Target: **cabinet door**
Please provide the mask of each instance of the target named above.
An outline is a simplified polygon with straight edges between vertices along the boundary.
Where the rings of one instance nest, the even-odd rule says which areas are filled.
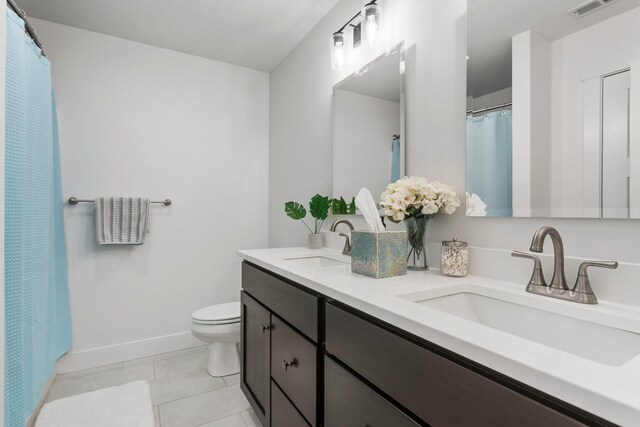
[[[257,416],[265,427],[269,426],[270,396],[270,343],[271,313],[243,291],[241,297],[242,306],[241,349],[241,388],[252,406]]]

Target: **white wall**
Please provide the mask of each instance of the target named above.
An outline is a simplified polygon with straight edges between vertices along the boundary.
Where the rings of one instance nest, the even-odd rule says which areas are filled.
[[[349,202],[362,187],[367,187],[375,197],[381,195],[391,179],[391,154],[392,136],[400,134],[400,103],[338,89],[335,91],[334,102],[333,189],[333,197],[343,197]]]
[[[59,372],[74,370],[200,344],[190,334],[191,312],[207,305],[240,299],[240,264],[235,249],[264,247],[267,243],[268,142],[268,74],[256,71],[35,19],[34,24],[51,60],[59,112],[63,191],[64,197],[94,198],[98,196],[141,195],[157,199],[172,198],[172,207],[152,206],[150,232],[144,245],[137,247],[98,247],[95,242],[93,205],[65,206],[65,216],[74,343],[72,352],[59,362]]]
[[[503,89],[474,98],[471,96],[467,96],[467,110],[479,110],[496,106],[503,104],[512,102],[512,88],[511,87]]]
[[[452,184],[460,193],[464,191],[465,176],[466,32],[466,0],[396,0],[393,16],[385,14],[395,27],[391,43],[404,39],[407,43],[407,174],[421,175]],[[269,242],[271,246],[301,245],[305,243],[305,231],[284,215],[282,205],[288,199],[306,196],[318,191],[331,192],[331,87],[352,70],[337,74],[330,69],[329,36],[362,6],[360,1],[342,0],[270,75],[271,106],[270,127],[270,195]],[[508,251],[512,249],[526,250],[536,229],[542,225],[557,227],[564,239],[566,254],[570,257],[613,259],[628,263],[640,263],[640,253],[637,249],[637,240],[640,235],[640,221],[628,220],[509,218],[466,218],[461,208],[454,216],[439,215],[429,225],[429,240],[435,243],[455,236],[473,246],[501,256],[504,262],[496,265],[497,271],[507,267],[516,272],[524,286],[531,273],[530,264],[510,258]],[[605,270],[602,274],[613,281],[607,287],[612,292],[621,271]],[[575,278],[577,265],[572,264],[567,267],[568,280]],[[547,243],[545,250],[549,254],[551,245]]]
[[[550,41],[534,31],[527,31],[512,38],[513,109],[513,215],[519,217],[548,216],[550,211],[550,137],[551,115],[550,109],[551,97]]]
[[[572,216],[592,215],[594,202],[586,198],[593,193],[593,180],[588,180],[589,176],[597,175],[599,166],[600,108],[595,111],[587,103],[600,102],[600,75],[630,67],[631,61],[640,59],[640,7],[557,40],[551,42],[551,76],[552,80],[551,119],[551,181],[554,185],[550,192],[555,215]],[[594,116],[598,123],[591,118],[585,119],[585,114]],[[594,142],[590,142],[589,135],[595,135]],[[595,201],[599,215],[599,200]],[[594,160],[594,150],[597,156]],[[584,204],[585,212],[581,209]]]

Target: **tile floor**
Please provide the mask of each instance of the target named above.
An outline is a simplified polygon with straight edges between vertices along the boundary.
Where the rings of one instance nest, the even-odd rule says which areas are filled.
[[[139,380],[146,380],[150,383],[156,426],[167,427],[260,427],[261,425],[239,387],[239,374],[218,378],[211,377],[206,371],[208,353],[205,346],[188,349],[61,375],[55,379],[46,398],[47,401]]]

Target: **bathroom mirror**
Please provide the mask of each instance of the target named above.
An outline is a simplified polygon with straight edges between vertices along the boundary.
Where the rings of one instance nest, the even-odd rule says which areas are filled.
[[[468,0],[467,107],[466,121],[467,133],[466,183],[468,216],[559,217],[588,218],[640,218],[640,0],[561,0],[547,1],[523,0]]]
[[[400,43],[393,48],[335,85],[333,92],[333,198],[343,197],[348,203],[362,187],[369,188],[376,202],[388,184],[405,175],[404,98],[404,43]]]

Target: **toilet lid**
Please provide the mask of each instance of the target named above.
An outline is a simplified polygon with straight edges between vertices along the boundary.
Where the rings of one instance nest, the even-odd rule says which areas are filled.
[[[230,303],[226,303],[209,306],[196,311],[192,315],[192,319],[196,321],[207,322],[220,322],[236,320],[240,320],[241,310],[240,302],[232,302]]]

